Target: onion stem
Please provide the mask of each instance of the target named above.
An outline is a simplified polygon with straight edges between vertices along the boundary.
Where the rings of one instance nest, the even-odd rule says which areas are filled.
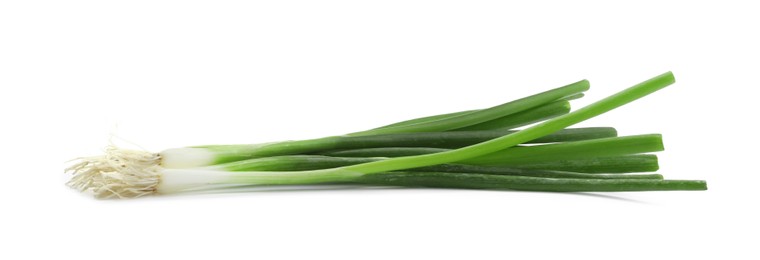
[[[358,183],[389,186],[428,187],[445,188],[510,190],[564,192],[613,192],[636,191],[674,190],[707,190],[706,182],[696,180],[667,180],[645,179],[581,179],[559,178],[545,178],[518,176],[479,174],[427,172],[396,172],[392,173],[379,173],[363,175],[353,181]]]
[[[380,128],[347,134],[350,136],[359,136],[385,134],[400,133],[423,132],[435,132],[446,131],[473,125],[481,123],[537,107],[557,100],[569,96],[585,91],[589,89],[589,83],[586,79],[578,82],[510,102],[486,109],[431,121],[419,122],[412,124],[407,124]]]
[[[274,156],[300,154],[311,154],[335,150],[381,147],[421,147],[458,148],[486,141],[516,132],[515,130],[485,130],[483,131],[469,131],[391,134],[367,136],[339,136],[308,140],[279,142],[270,144],[238,145],[218,145],[193,147],[197,149],[202,149],[214,158],[209,162],[204,160],[202,165],[193,165],[198,166],[211,165],[255,158]],[[525,142],[527,143],[565,142],[617,136],[615,128],[603,127],[589,128],[565,129],[546,136]],[[168,168],[180,168],[169,165],[164,166]]]

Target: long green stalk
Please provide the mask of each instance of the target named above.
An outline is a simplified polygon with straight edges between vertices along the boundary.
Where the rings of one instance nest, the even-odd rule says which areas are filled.
[[[268,145],[224,145],[195,147],[204,149],[214,154],[214,160],[212,164],[217,164],[255,158],[284,155],[316,153],[334,150],[381,147],[423,147],[458,148],[486,141],[516,132],[512,130],[487,130],[483,131],[468,131],[421,133],[411,133],[363,136],[340,136],[302,141],[279,142]],[[616,129],[607,127],[566,129],[532,140],[525,141],[529,143],[566,142],[609,137],[617,135]]]
[[[648,135],[641,135],[606,138],[574,142],[561,143],[523,147],[516,147],[474,158],[465,159],[461,161],[469,164],[488,165],[500,165],[505,166],[512,165],[536,163],[551,161],[585,159],[609,156],[616,156],[663,151],[662,138],[660,134],[650,134]]]
[[[546,105],[531,109],[511,115],[494,119],[489,121],[461,128],[455,129],[453,131],[493,130],[491,129],[512,129],[523,126],[542,121],[565,114],[569,113],[571,108],[569,102],[565,100],[559,100]]]
[[[513,167],[524,169],[562,170],[563,171],[594,174],[601,173],[622,173],[645,172],[653,172],[659,170],[659,165],[657,156],[652,154],[637,154],[635,155],[630,155],[606,157],[600,157],[587,159],[565,160],[538,163],[514,165]]]
[[[461,173],[419,172],[395,172],[393,173],[378,173],[362,175],[352,181],[358,183],[389,186],[428,187],[445,188],[511,190],[560,192],[612,192],[635,191],[676,190],[707,190],[705,181],[681,180],[628,179],[580,179],[558,178],[543,178],[519,176]]]
[[[661,149],[653,149],[647,150],[635,147],[629,147],[631,155],[619,155],[615,156],[605,155],[602,157],[594,157],[575,159],[563,159],[559,160],[548,156],[545,161],[537,162],[530,162],[512,161],[509,166],[526,169],[534,169],[555,170],[584,173],[620,173],[643,172],[653,172],[659,170],[659,163],[656,155],[650,154],[632,154],[634,153],[655,152]],[[323,155],[337,157],[350,157],[354,158],[359,157],[396,157],[411,156],[436,153],[450,151],[450,149],[438,148],[416,147],[384,147],[380,148],[370,148],[345,150],[321,153]],[[623,154],[626,152],[616,149],[616,154]],[[577,152],[584,153],[586,149],[581,149]],[[494,165],[501,165],[498,161]],[[651,147],[656,148],[653,144]]]
[[[663,179],[662,175],[658,174],[594,174],[571,172],[559,170],[529,169],[524,169],[500,166],[485,166],[458,164],[443,164],[418,168],[407,169],[403,171],[424,172],[466,173],[489,174],[536,177],[551,178],[595,179]]]
[[[533,108],[585,91],[589,89],[589,83],[586,79],[578,82],[562,87],[537,94],[510,102],[490,108],[481,110],[452,117],[448,117],[437,120],[413,124],[379,128],[348,134],[350,136],[361,136],[400,133],[425,132],[437,132],[460,128],[481,123]]]
[[[429,116],[407,120],[387,125],[379,128],[386,128],[424,123],[452,117],[459,116],[478,111],[480,110],[468,110],[458,112]],[[581,98],[585,96],[584,93],[581,92],[564,97],[557,101],[544,105],[532,109],[531,108],[532,112],[538,112],[538,109],[547,109],[546,106],[554,106],[557,102],[564,103],[563,101],[567,102],[565,106],[567,108],[567,112],[558,114],[565,114],[569,111],[569,101]],[[528,115],[525,122],[520,122],[521,125],[526,125],[531,123],[524,123],[527,122],[537,122],[541,120],[535,119],[542,116],[536,116],[525,111],[512,115],[508,115],[494,120],[504,120],[507,118],[517,116],[517,114],[524,114]],[[513,120],[518,122],[520,120]]]
[[[511,129],[541,121],[561,115],[569,112],[571,107],[567,98],[573,99],[582,97],[583,93],[578,94],[527,110],[517,113],[508,115],[478,124],[452,130],[459,131],[482,130],[503,129]],[[431,116],[404,121],[388,125],[380,128],[386,128],[418,124],[440,120],[446,118],[450,118],[476,112],[476,110],[465,111]]]
[[[300,171],[326,169],[382,160],[384,158],[360,158],[334,157],[314,155],[292,155],[290,156],[281,156],[253,159],[212,166],[206,169],[225,171]],[[642,174],[638,175],[616,174],[611,175],[605,174],[592,174],[568,172],[556,170],[532,169],[523,169],[511,167],[491,166],[484,166],[453,164],[443,164],[412,169],[406,171],[439,172],[472,173],[493,174],[555,178],[579,178],[583,179],[587,178],[608,179],[662,179],[662,176],[658,174]]]
[[[348,149],[341,146],[349,142],[345,138],[421,132],[439,132],[468,126],[507,116],[534,108],[541,107],[563,98],[576,98],[578,94],[588,89],[588,81],[582,81],[576,83],[503,104],[495,107],[481,110],[467,111],[410,120],[385,127],[355,133],[342,136],[334,136],[315,139],[279,142],[263,144],[233,145],[211,145],[170,149],[161,152],[163,159],[162,166],[166,168],[192,168],[252,158],[309,153],[331,149]],[[564,108],[554,109],[547,112],[555,114],[536,114],[532,116],[521,116],[516,120],[506,120],[510,123],[518,125],[534,121],[565,113]],[[362,148],[355,146],[349,146],[353,148]]]

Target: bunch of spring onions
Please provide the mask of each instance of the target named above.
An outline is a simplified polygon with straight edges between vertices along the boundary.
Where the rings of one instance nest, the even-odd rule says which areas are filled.
[[[706,190],[706,182],[696,180],[664,180],[660,174],[631,174],[657,171],[658,158],[650,153],[664,150],[660,134],[617,136],[617,131],[612,127],[568,128],[573,125],[612,110],[668,86],[676,81],[671,73],[667,72],[580,109],[570,112],[569,101],[581,97],[590,84],[585,80],[485,109],[458,112],[409,120],[365,131],[316,139],[257,144],[197,146],[171,149],[156,153],[108,147],[103,156],[81,158],[66,171],[74,173],[69,186],[91,193],[100,198],[128,198],[156,194],[167,194],[269,185],[311,185],[344,183],[389,186],[434,187],[476,189],[498,189],[563,192],[651,191],[660,190]],[[519,130],[513,130],[526,124],[532,126]]]

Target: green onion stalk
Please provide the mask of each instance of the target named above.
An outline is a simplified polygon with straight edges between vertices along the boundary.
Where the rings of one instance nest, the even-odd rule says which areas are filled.
[[[575,98],[588,89],[588,81],[582,81],[490,108],[416,119],[369,130],[338,136],[308,140],[252,145],[217,145],[172,149],[157,153],[107,148],[105,156],[83,158],[67,170],[75,173],[69,185],[84,191],[91,191],[98,197],[138,197],[153,194],[163,194],[264,185],[294,185],[336,183],[355,183],[373,185],[411,186],[477,189],[503,189],[545,191],[637,191],[660,190],[705,190],[705,181],[677,180],[665,180],[659,175],[616,177],[540,169],[518,169],[513,167],[519,160],[531,166],[547,162],[546,157],[555,161],[587,160],[603,156],[621,156],[661,149],[658,135],[617,139],[616,153],[604,151],[616,134],[589,135],[583,138],[556,138],[572,130],[566,128],[614,109],[666,87],[675,81],[672,73],[667,72],[573,112],[534,113],[535,117],[526,116],[523,111],[550,110],[559,107],[565,107],[563,102]],[[395,157],[372,157],[364,161],[342,165],[328,165],[320,169],[275,170],[252,167],[249,160],[278,156],[323,153],[331,151],[383,147],[419,147],[445,149],[434,153]],[[521,145],[543,139],[564,143],[527,147]],[[509,132],[504,129],[542,121],[522,130]],[[579,144],[594,150],[577,155]],[[625,143],[638,137],[639,142]]]
[[[418,168],[407,169],[406,171],[423,172],[472,173],[558,178],[603,179],[663,179],[660,174],[607,174],[611,173],[621,173],[620,169],[635,169],[627,172],[641,172],[652,171],[637,164],[627,162],[626,157],[605,157],[591,159],[597,162],[581,161],[559,161],[543,163],[540,168],[529,168],[532,164],[512,166],[499,166],[456,164],[443,164]],[[206,170],[232,171],[299,171],[325,169],[377,161],[386,159],[381,157],[337,157],[318,155],[290,155],[288,156],[278,156],[252,159],[205,167]],[[573,169],[570,165],[583,163],[585,167],[576,170],[576,172],[559,170],[544,170],[544,168]],[[597,169],[601,166],[603,167],[605,174],[589,174],[590,169]],[[598,166],[593,164],[599,162],[606,164]],[[586,170],[582,172],[577,170]],[[656,168],[656,160],[654,163]]]
[[[570,111],[568,99],[589,89],[589,81],[583,80],[568,85],[485,109],[460,112],[410,120],[379,128],[342,135],[307,140],[287,141],[259,144],[229,145],[210,145],[169,149],[160,153],[162,168],[192,168],[253,158],[312,153],[329,150],[397,146],[409,146],[411,142],[424,146],[437,147],[434,143],[439,141],[450,142],[458,138],[468,138],[466,142],[451,148],[456,148],[477,143],[508,134],[506,130],[565,114]],[[441,132],[467,128],[476,127],[473,131],[465,131],[444,136]],[[610,135],[609,129],[595,132],[605,137]],[[420,138],[424,138],[429,143],[421,143]]]
[[[611,137],[579,141],[515,147],[510,149],[496,152],[482,156],[460,161],[468,164],[509,166],[510,165],[521,165],[551,161],[587,159],[600,158],[645,153],[663,151],[662,135],[657,134],[640,135],[619,137]],[[383,147],[381,148],[369,148],[334,151],[322,153],[322,155],[341,157],[399,157],[438,153],[452,151],[452,149],[420,147]]]

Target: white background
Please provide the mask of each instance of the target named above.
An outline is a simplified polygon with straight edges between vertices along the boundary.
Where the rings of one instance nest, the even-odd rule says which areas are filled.
[[[4,1],[0,3],[0,69],[3,170],[0,259],[270,259],[506,259],[694,259],[757,259],[758,219],[757,116],[760,10],[748,1],[639,1],[623,4],[606,1],[531,1],[527,4],[490,1]],[[679,82],[640,101],[582,124],[586,126],[616,126],[622,134],[664,133],[666,152],[660,153],[662,174],[671,179],[707,179],[709,192],[589,193],[552,193],[409,189],[350,189],[158,197],[121,201],[98,201],[64,186],[63,162],[74,157],[99,154],[113,134],[153,151],[180,146],[216,143],[249,143],[318,137],[361,130],[417,116],[486,107],[586,78],[593,84],[587,97],[572,103],[576,108],[671,69]]]

